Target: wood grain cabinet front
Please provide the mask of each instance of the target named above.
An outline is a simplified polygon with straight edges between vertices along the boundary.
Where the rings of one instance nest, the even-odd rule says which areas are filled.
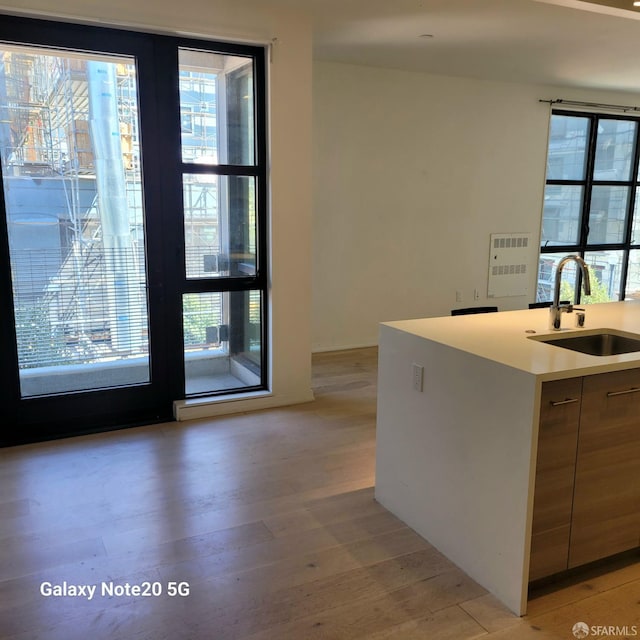
[[[640,543],[640,369],[627,370],[585,377],[583,383],[582,406],[574,491],[569,567],[574,567],[637,547]]]
[[[567,569],[568,563],[576,457],[582,393],[582,377],[544,383],[542,390],[536,471],[529,580],[535,580]]]
[[[626,370],[544,383],[542,388],[533,514],[529,581],[535,580],[640,546],[640,369]]]

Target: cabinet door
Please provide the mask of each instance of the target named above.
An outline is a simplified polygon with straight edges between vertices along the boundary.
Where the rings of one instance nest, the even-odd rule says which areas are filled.
[[[582,377],[544,383],[542,388],[540,421],[538,441],[529,580],[534,580],[567,569],[568,559],[575,467],[582,388]]]
[[[583,384],[582,410],[576,470],[569,566],[574,567],[636,547],[640,542],[640,368],[585,377]]]

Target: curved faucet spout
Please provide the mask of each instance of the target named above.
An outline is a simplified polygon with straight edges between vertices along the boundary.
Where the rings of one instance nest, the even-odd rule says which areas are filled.
[[[558,330],[561,328],[561,318],[562,312],[571,312],[573,308],[572,304],[566,305],[560,305],[560,298],[561,276],[564,266],[570,261],[576,262],[581,270],[584,294],[591,295],[591,286],[589,270],[584,260],[580,256],[574,255],[568,255],[561,259],[556,269],[553,301],[550,308],[551,318],[551,325],[553,329]]]

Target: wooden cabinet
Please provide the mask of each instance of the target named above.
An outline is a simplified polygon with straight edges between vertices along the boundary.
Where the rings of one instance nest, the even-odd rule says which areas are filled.
[[[640,368],[546,383],[543,384],[535,486],[530,571],[530,581],[640,546]]]
[[[530,581],[567,569],[568,564],[575,468],[582,393],[582,377],[543,383],[538,441],[530,567]]]
[[[640,544],[640,368],[584,377],[572,520],[572,530],[569,563],[570,568],[636,547]]]

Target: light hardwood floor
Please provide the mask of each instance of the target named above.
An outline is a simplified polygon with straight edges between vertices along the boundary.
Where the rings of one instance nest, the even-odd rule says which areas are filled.
[[[528,617],[518,619],[410,529],[375,502],[373,495],[375,453],[376,349],[363,349],[314,356],[314,403],[186,423],[172,423],[0,450],[0,638],[15,640],[169,640],[321,640],[365,640],[570,639],[573,624],[637,626],[640,636],[640,564],[621,563],[608,573],[593,573],[533,594]],[[98,586],[94,598],[45,596],[39,591],[45,583]],[[99,589],[110,584],[162,587],[162,596],[106,596]],[[168,596],[171,582],[188,583],[189,595]]]

